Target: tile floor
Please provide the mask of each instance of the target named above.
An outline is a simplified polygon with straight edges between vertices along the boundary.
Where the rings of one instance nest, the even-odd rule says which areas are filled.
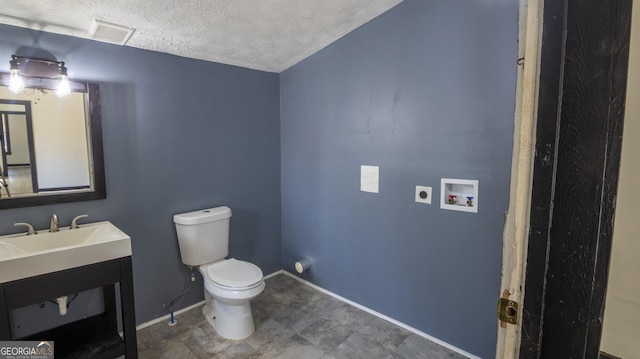
[[[331,359],[354,358],[372,359],[385,358],[411,359],[418,358],[466,358],[431,341],[323,293],[285,274],[279,274],[266,280],[266,290],[251,303],[257,331],[246,340],[227,340],[219,337],[204,319],[199,306],[176,317],[177,325],[170,328],[166,322],[160,322],[138,331],[138,350],[140,359],[155,358],[187,359],[234,358],[312,359],[317,358]]]

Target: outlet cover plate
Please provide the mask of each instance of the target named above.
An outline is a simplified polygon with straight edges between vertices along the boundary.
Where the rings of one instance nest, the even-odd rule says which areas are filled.
[[[432,192],[432,187],[422,186],[416,186],[415,197],[415,202],[417,202],[427,204],[431,204]],[[425,192],[427,196],[425,197],[427,198],[423,198],[419,195],[423,192]]]

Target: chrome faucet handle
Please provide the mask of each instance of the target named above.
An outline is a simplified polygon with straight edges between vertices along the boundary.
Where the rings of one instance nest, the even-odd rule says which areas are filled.
[[[79,227],[77,223],[78,220],[83,218],[87,218],[88,216],[88,214],[81,214],[83,215],[79,215],[74,218],[71,223],[70,229],[78,229]]]
[[[56,214],[53,214],[51,219],[50,222],[50,227],[49,232],[57,232],[59,231],[58,224],[58,218]]]
[[[22,222],[16,222],[18,223],[14,223],[13,226],[26,226],[28,229],[28,231],[26,235],[34,235],[38,234],[37,231],[35,231],[32,225],[28,223]]]

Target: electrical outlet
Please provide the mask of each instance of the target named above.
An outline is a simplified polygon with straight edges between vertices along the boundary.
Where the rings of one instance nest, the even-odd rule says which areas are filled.
[[[431,204],[432,191],[432,187],[420,186],[416,186],[415,197],[415,202],[417,202],[427,204]]]

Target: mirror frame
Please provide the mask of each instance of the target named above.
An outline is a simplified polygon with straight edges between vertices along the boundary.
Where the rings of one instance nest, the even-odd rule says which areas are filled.
[[[93,165],[93,190],[57,194],[53,193],[38,193],[30,196],[5,198],[0,199],[0,209],[4,209],[45,205],[102,199],[106,199],[106,184],[105,177],[102,131],[101,103],[99,85],[95,83],[81,82],[69,80],[70,85],[72,92],[82,92],[88,94],[88,122],[90,130],[89,138],[91,146],[92,159]],[[55,90],[56,82],[55,80],[43,78],[27,78],[25,81],[25,87],[51,90]],[[8,86],[10,76],[6,73],[0,73],[0,85]]]

